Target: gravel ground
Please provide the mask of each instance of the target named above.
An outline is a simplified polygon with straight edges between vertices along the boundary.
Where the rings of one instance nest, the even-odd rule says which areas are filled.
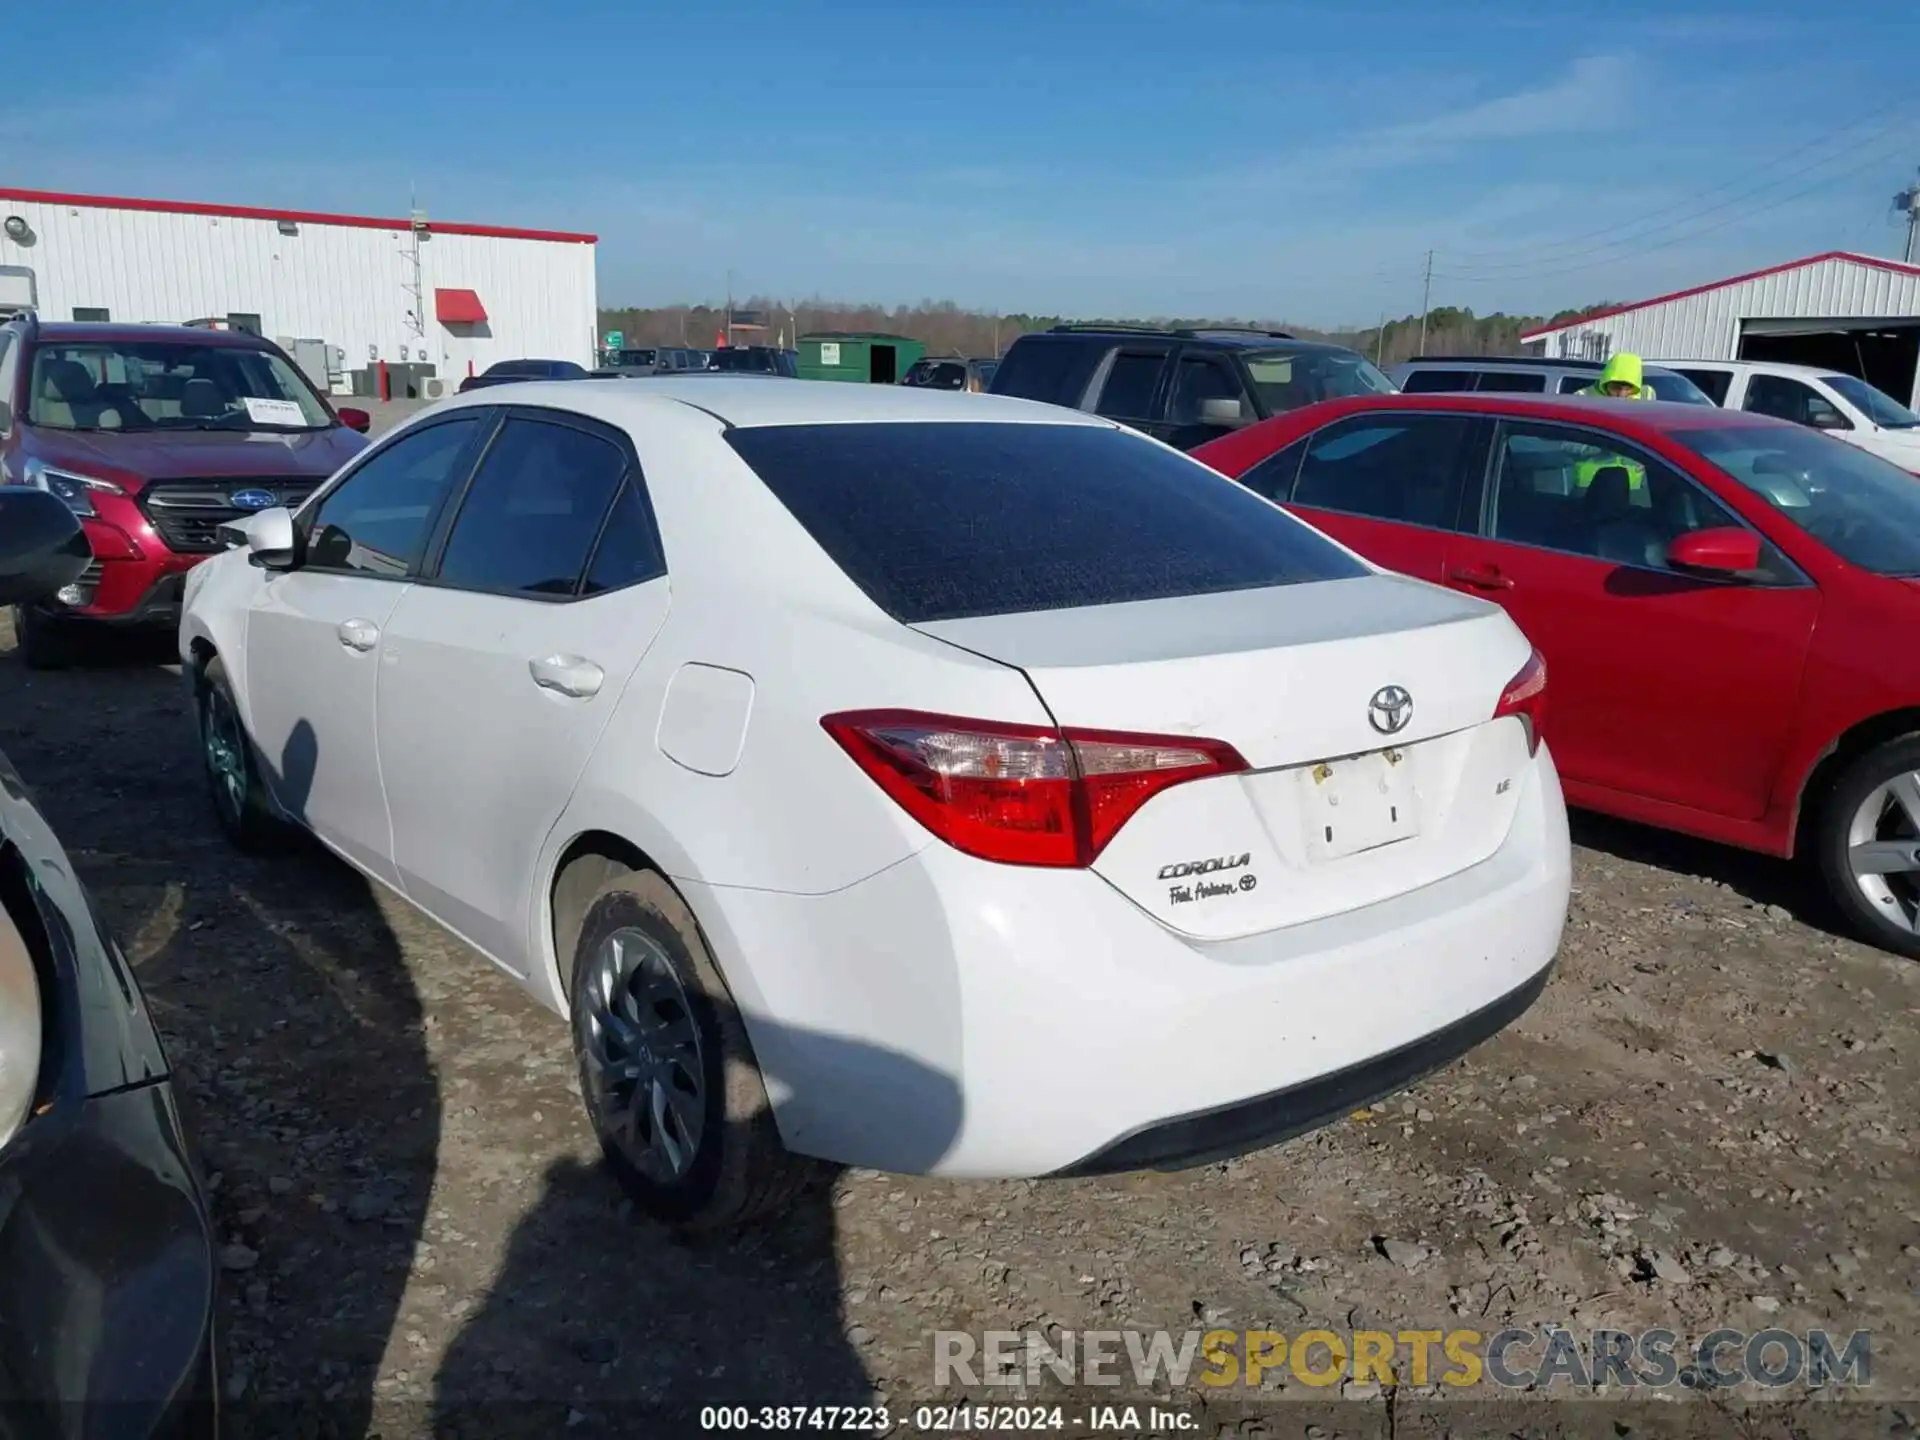
[[[1743,1412],[1736,1395],[1534,1399],[1497,1412],[1405,1383],[1397,1390],[1182,1390],[1158,1402],[1206,1435],[1905,1434],[1920,1387],[1920,1150],[1915,1147],[1920,970],[1809,925],[1783,866],[1582,818],[1572,914],[1559,969],[1541,1002],[1512,1029],[1402,1098],[1286,1146],[1189,1174],[1053,1183],[946,1184],[853,1173],[795,1207],[778,1226],[731,1243],[680,1244],[633,1216],[600,1170],[578,1108],[563,1024],[431,924],[318,852],[256,862],[230,853],[211,819],[165,639],[80,672],[31,676],[11,658],[11,626],[0,620],[0,742],[36,792],[136,965],[180,1071],[225,1235],[224,1362],[237,1434],[692,1434],[701,1404],[887,1402],[900,1415],[931,1399],[934,1329],[1452,1328],[1506,1326],[1872,1330],[1872,1412],[1795,1397]]]

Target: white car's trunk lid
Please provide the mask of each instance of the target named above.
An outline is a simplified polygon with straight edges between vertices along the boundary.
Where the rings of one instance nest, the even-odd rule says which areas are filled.
[[[1060,726],[1225,741],[1247,761],[1249,772],[1178,784],[1149,800],[1097,857],[1095,870],[1165,924],[1196,937],[1226,938],[1297,923],[1376,902],[1468,867],[1497,850],[1511,823],[1529,753],[1525,729],[1517,718],[1489,724],[1502,692],[1531,654],[1528,643],[1498,607],[1402,577],[1373,577],[1137,603],[928,623],[917,629],[1023,670]]]

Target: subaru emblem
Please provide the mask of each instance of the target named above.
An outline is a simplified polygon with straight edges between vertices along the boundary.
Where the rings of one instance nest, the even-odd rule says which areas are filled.
[[[255,511],[273,507],[278,503],[277,498],[272,492],[260,489],[248,489],[232,493],[229,498],[232,505],[239,509]]]

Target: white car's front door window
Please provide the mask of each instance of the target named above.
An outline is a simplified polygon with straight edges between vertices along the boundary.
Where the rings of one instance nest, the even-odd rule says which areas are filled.
[[[445,497],[461,476],[491,413],[472,410],[405,434],[374,450],[318,502],[306,523],[307,547],[302,567],[266,580],[254,602],[247,631],[246,662],[253,734],[282,803],[328,844],[379,878],[392,882],[391,833],[378,767],[374,731],[375,685],[385,624],[405,591]]]

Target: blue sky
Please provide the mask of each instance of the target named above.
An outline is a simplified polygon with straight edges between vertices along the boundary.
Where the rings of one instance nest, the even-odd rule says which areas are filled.
[[[360,3],[160,6],[103,0],[89,6],[25,5],[6,20],[9,83],[0,89],[0,184],[399,215],[413,186],[432,217],[597,232],[603,304],[719,300],[731,269],[737,292],[1084,314],[1204,314],[1361,324],[1419,308],[1425,251],[1435,250],[1433,303],[1533,312],[1654,293],[1832,247],[1899,254],[1889,198],[1920,166],[1920,10],[1904,0],[1530,3],[1296,5],[1285,0],[962,1],[776,0]]]

